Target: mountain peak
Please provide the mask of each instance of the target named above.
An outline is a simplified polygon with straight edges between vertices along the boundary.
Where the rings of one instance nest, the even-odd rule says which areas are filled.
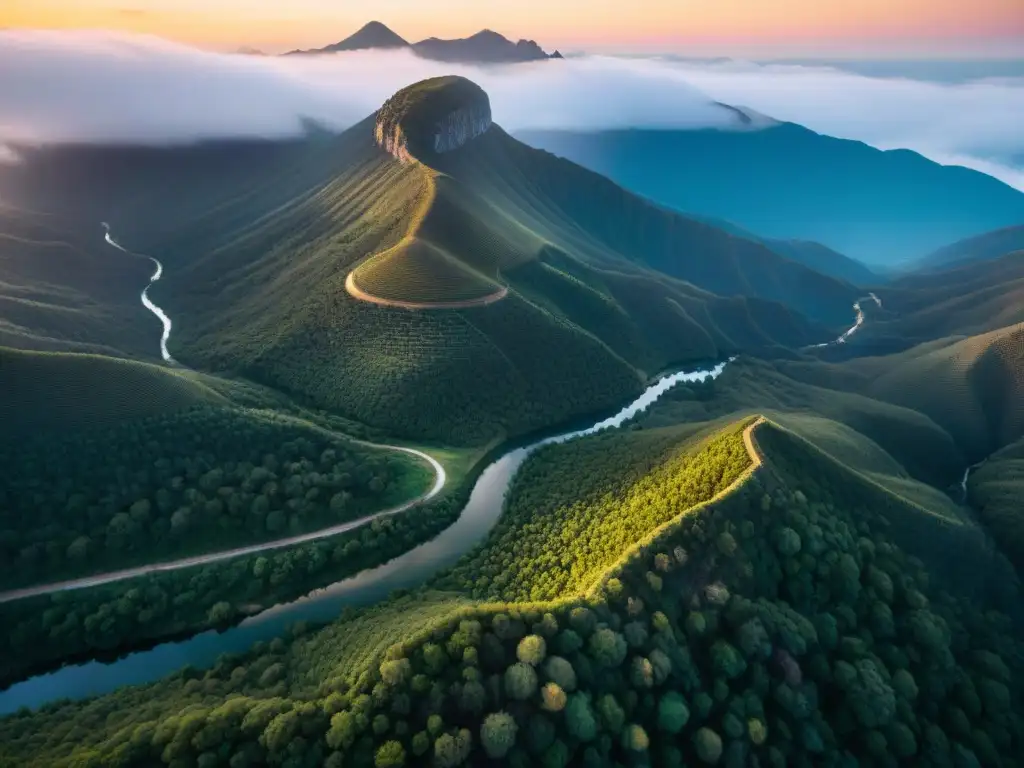
[[[346,51],[368,49],[391,49],[409,47],[408,42],[384,24],[378,21],[370,21],[349,37],[328,47],[327,51]]]
[[[377,143],[404,162],[420,154],[443,153],[457,149],[488,130],[492,122],[489,98],[482,88],[468,79],[458,76],[447,76],[425,80],[398,90],[378,111],[375,129]]]

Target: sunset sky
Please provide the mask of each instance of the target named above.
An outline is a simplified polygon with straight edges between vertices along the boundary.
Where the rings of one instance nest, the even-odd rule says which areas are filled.
[[[699,0],[517,0],[513,2],[482,0],[266,0],[1,0],[0,27],[73,28],[105,28],[150,33],[212,49],[229,50],[248,45],[273,53],[298,47],[318,47],[343,38],[374,17],[412,41],[430,36],[460,37],[487,27],[513,38],[532,37],[548,49],[776,57],[816,56],[879,58],[1024,57],[1024,0]]]

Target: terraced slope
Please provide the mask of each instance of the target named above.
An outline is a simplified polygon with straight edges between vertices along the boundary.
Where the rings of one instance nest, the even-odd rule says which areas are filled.
[[[924,551],[941,544],[935,521],[921,518],[780,427],[767,424],[748,436],[748,449],[765,462],[713,503],[682,509],[640,541],[622,541],[621,557],[574,592],[551,602],[470,604],[456,593],[420,592],[345,618],[323,630],[225,660],[200,679],[190,671],[157,684],[0,722],[0,740],[8,758],[29,766],[118,759],[130,767],[159,757],[210,762],[215,757],[275,763],[285,758],[327,764],[500,764],[557,759],[559,764],[651,761],[672,765],[761,762],[775,764],[875,763],[929,756],[949,763],[1012,765],[1022,743],[1021,636],[1006,617],[985,609],[1019,597],[986,552],[960,551],[976,576],[965,592],[943,592],[932,570],[907,553],[905,541]],[[613,447],[579,453],[582,443],[564,447],[574,460],[554,449],[534,456],[535,469],[582,471],[592,491],[601,488],[588,473]],[[572,516],[623,503],[615,490],[610,495],[584,496]],[[532,522],[522,529],[557,551],[582,544],[544,535]],[[624,468],[625,487],[644,487],[646,473],[636,459]],[[539,568],[514,574],[530,580],[545,573]],[[695,477],[685,472],[664,478],[670,484]]]

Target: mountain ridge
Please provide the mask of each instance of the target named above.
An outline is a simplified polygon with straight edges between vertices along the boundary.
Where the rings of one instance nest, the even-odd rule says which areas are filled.
[[[513,63],[563,58],[558,50],[548,55],[534,40],[520,39],[515,42],[490,29],[484,29],[466,38],[443,39],[432,36],[412,44],[379,21],[371,21],[350,36],[338,42],[319,48],[290,51],[283,55],[311,55],[359,50],[385,50],[406,49],[423,58],[439,61],[471,63]]]
[[[909,150],[880,150],[861,142],[824,135],[790,122],[753,131],[627,129],[587,132],[529,130],[516,133],[526,144],[547,150],[601,173],[635,192],[674,209],[727,220],[767,238],[816,241],[871,267],[905,264],[953,241],[1024,221],[1024,193],[982,173],[958,166],[943,166]]]

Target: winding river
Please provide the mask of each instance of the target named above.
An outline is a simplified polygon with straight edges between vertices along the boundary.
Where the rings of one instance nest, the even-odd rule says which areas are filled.
[[[831,341],[818,344],[810,345],[807,349],[827,347],[836,344],[844,344],[855,333],[860,329],[866,319],[862,308],[861,303],[868,300],[873,300],[879,308],[883,307],[880,299],[874,292],[870,292],[867,296],[861,298],[854,302],[853,307],[855,314],[855,324],[837,338]]]
[[[105,241],[110,245],[126,254],[146,258],[152,261],[155,267],[155,271],[151,277],[149,283],[143,290],[140,297],[142,304],[160,320],[163,328],[160,343],[161,356],[165,362],[173,365],[177,363],[168,352],[167,345],[172,327],[172,321],[166,313],[149,298],[148,293],[149,288],[162,277],[163,269],[161,262],[154,257],[135,254],[124,248],[112,237],[110,227],[107,222],[102,222],[105,232]]]
[[[654,403],[663,394],[680,383],[717,378],[728,364],[724,361],[711,368],[665,375],[619,412],[587,428],[560,433],[511,450],[486,467],[479,476],[457,521],[435,538],[382,565],[313,592],[297,600],[272,607],[223,632],[207,631],[184,640],[164,643],[147,650],[131,653],[111,663],[93,661],[69,666],[25,680],[0,693],[0,715],[24,707],[34,708],[57,699],[79,699],[108,692],[124,685],[136,685],[156,680],[186,665],[202,669],[213,665],[220,654],[245,651],[255,642],[280,636],[288,625],[301,620],[322,624],[336,617],[343,607],[364,605],[379,601],[395,589],[416,587],[455,562],[488,535],[501,514],[505,496],[517,472],[528,456],[542,446],[564,442],[619,426]],[[165,336],[170,327],[169,319],[165,325]]]

